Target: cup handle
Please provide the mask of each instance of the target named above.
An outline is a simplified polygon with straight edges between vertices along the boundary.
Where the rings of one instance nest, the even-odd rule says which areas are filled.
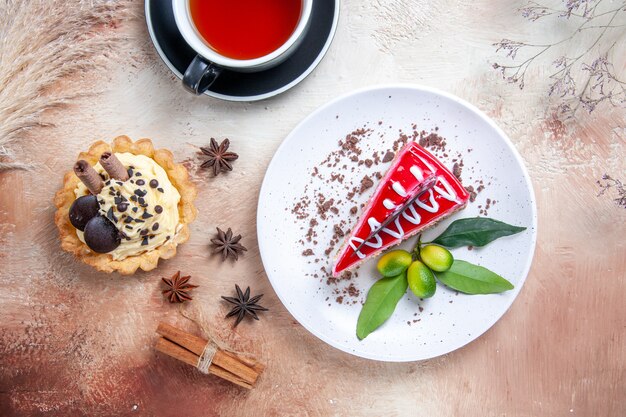
[[[221,73],[221,69],[198,55],[196,55],[186,70],[182,80],[184,86],[186,90],[196,95],[199,95],[205,92],[213,83]]]

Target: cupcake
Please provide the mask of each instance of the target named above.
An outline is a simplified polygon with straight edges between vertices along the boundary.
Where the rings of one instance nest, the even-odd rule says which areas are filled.
[[[174,163],[172,153],[165,149],[155,149],[150,139],[141,139],[135,142],[124,135],[114,139],[112,145],[99,141],[93,144],[88,151],[79,155],[73,171],[66,173],[63,187],[55,196],[56,213],[55,222],[59,230],[62,248],[73,254],[85,263],[103,272],[118,272],[125,275],[133,274],[139,267],[146,272],[155,268],[160,258],[169,259],[175,255],[177,246],[189,239],[189,224],[195,219],[197,212],[193,204],[197,193],[184,166]]]

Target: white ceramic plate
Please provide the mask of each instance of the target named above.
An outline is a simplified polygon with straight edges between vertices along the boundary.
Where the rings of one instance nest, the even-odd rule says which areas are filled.
[[[521,158],[506,135],[489,119],[473,106],[454,96],[424,87],[397,85],[364,89],[339,98],[321,107],[298,125],[279,147],[267,170],[260,194],[257,217],[259,247],[266,272],[276,293],[289,311],[303,326],[320,339],[343,351],[366,358],[384,361],[411,361],[428,359],[453,351],[474,340],[491,327],[506,311],[519,293],[530,268],[536,241],[536,205],[531,183]],[[309,183],[308,193],[317,186],[325,195],[340,198],[337,182],[311,184],[311,172],[327,155],[338,147],[337,141],[355,129],[365,125],[374,132],[364,144],[372,149],[387,149],[398,136],[398,129],[411,133],[413,124],[427,131],[439,127],[437,133],[447,139],[447,156],[440,159],[451,168],[453,154],[461,153],[464,161],[463,185],[482,179],[486,187],[469,206],[424,233],[426,241],[435,237],[455,219],[479,216],[487,198],[498,201],[488,209],[488,217],[528,228],[525,232],[498,240],[480,249],[453,249],[454,256],[486,267],[502,275],[515,285],[515,290],[495,295],[460,295],[440,284],[434,297],[422,302],[409,292],[399,303],[392,317],[382,326],[361,342],[356,337],[357,318],[368,290],[379,277],[375,269],[376,260],[370,260],[359,267],[359,276],[338,285],[328,285],[319,272],[321,265],[330,265],[337,250],[328,257],[323,255],[323,245],[316,249],[316,257],[304,257],[301,252],[308,247],[299,243],[308,227],[309,219],[296,220],[290,211]],[[330,227],[318,232],[317,241],[324,242],[333,235],[332,224],[339,219],[349,219],[352,226],[357,220],[343,207],[335,218],[327,220]],[[343,305],[333,301],[350,281],[360,290],[360,297],[345,299]],[[347,180],[360,180],[368,169],[364,166],[352,172],[349,168],[342,171]],[[364,203],[373,192],[373,188],[361,196]],[[408,248],[415,242],[411,239],[400,246]],[[389,164],[382,164],[377,168],[384,172]],[[322,258],[317,264],[312,258]]]

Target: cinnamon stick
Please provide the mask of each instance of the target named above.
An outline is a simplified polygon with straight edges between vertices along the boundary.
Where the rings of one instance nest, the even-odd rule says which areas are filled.
[[[121,181],[125,181],[129,179],[129,176],[127,170],[123,165],[119,159],[111,152],[103,152],[100,158],[100,163],[110,176],[110,177]]]
[[[99,193],[102,189],[104,185],[104,182],[100,176],[95,170],[87,161],[83,160],[78,160],[75,164],[73,169],[78,178],[82,181],[91,193],[95,195]]]
[[[162,337],[159,337],[155,346],[157,350],[183,362],[196,367],[198,360],[198,356],[184,348],[169,340]],[[209,366],[208,372],[219,377],[242,387],[250,389],[254,386],[233,374],[213,364]]]
[[[250,384],[254,384],[258,378],[259,374],[255,369],[244,362],[238,357],[227,353],[219,348],[213,357],[212,363],[238,376],[243,380]],[[197,336],[188,333],[166,323],[158,323],[157,333],[183,347],[199,356],[202,354],[208,341]]]
[[[236,353],[227,351],[223,351],[224,354],[230,356],[246,365],[251,368],[255,370],[256,373],[260,375],[263,371],[265,369],[265,365],[251,358],[242,356]]]

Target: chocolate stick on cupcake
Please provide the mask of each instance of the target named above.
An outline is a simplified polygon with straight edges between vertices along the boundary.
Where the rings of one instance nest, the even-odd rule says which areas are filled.
[[[95,170],[86,160],[80,160],[75,163],[74,167],[74,171],[77,176],[81,181],[93,195],[97,195],[102,189],[104,185],[104,182],[100,176]]]
[[[129,175],[127,170],[117,157],[113,153],[109,152],[104,152],[100,157],[100,163],[104,169],[110,176],[110,177],[121,181],[125,181],[129,179]]]

